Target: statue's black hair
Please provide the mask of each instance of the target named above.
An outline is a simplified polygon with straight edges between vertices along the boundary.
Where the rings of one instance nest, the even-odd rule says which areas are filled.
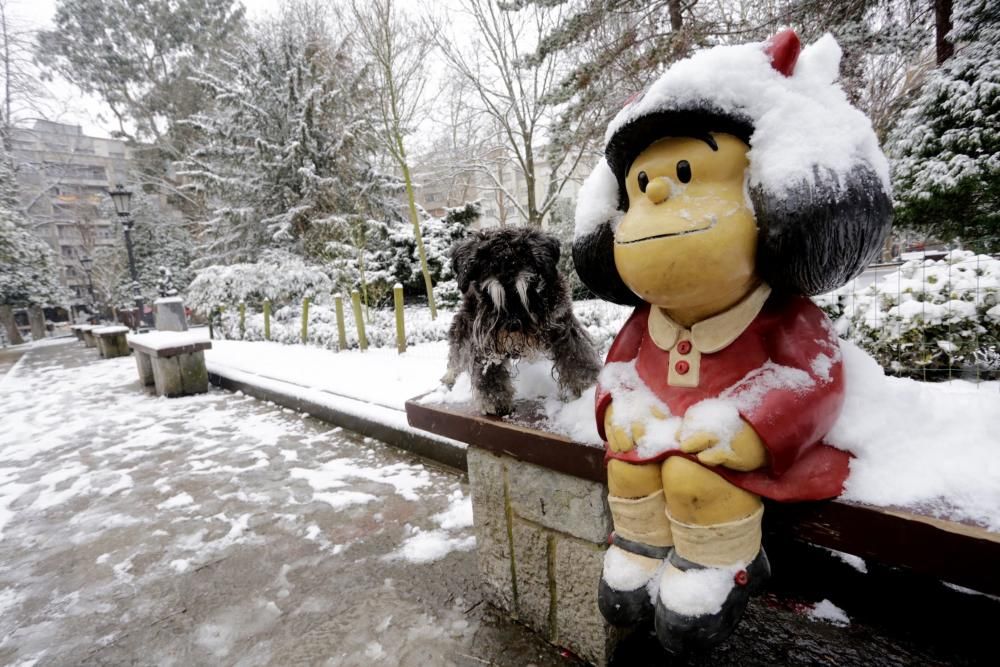
[[[815,295],[837,288],[859,274],[878,252],[890,227],[892,215],[891,201],[872,165],[860,160],[851,171],[841,176],[815,168],[780,194],[751,187],[750,194],[759,231],[756,265],[758,274],[777,291]],[[625,178],[631,165],[641,152],[657,140],[671,136],[702,137],[708,132],[731,134],[749,144],[754,129],[748,120],[736,114],[725,114],[708,104],[697,110],[676,110],[653,113],[634,120],[618,130],[607,144],[605,158],[618,183],[618,209],[624,213],[628,208]],[[573,259],[578,274],[586,286],[601,298],[625,305],[638,305],[643,301],[628,289],[620,277],[614,264],[612,220],[608,220],[588,234],[576,238],[573,248]]]

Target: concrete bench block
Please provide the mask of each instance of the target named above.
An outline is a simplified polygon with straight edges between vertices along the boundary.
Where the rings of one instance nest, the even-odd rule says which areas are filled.
[[[157,395],[170,397],[204,393],[208,391],[208,375],[205,363],[203,350],[167,357],[159,357],[151,358],[155,387]]]
[[[135,359],[140,381],[144,386],[150,386],[155,384],[153,368],[151,359],[148,354],[135,350]]]
[[[597,593],[611,520],[602,485],[471,446],[468,451],[468,466],[480,571],[488,600],[553,642],[598,665],[606,664],[620,634],[605,622],[597,605]]]
[[[511,536],[507,513],[507,503],[505,485],[505,471],[501,458],[479,449],[469,448],[467,456],[474,520],[476,530],[478,563],[484,586],[484,591],[489,601],[498,607],[510,611],[514,609],[515,600],[511,554]]]
[[[97,340],[98,349],[101,357],[107,359],[130,355],[130,350],[127,344],[125,333],[117,333],[115,334],[99,334],[94,336]]]
[[[597,543],[605,541],[612,529],[604,485],[595,482],[570,476],[530,463],[519,462],[508,467],[511,506],[517,515],[535,522],[547,528],[570,534],[575,537]]]
[[[90,331],[84,330],[82,333],[85,347],[90,348],[97,348],[97,339],[95,335]]]

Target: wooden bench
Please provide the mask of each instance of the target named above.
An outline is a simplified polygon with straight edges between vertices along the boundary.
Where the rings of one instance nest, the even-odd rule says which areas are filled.
[[[596,596],[606,538],[612,524],[605,499],[607,482],[603,448],[578,443],[539,428],[544,418],[537,404],[518,402],[514,414],[504,420],[482,416],[463,404],[421,403],[419,397],[406,403],[409,425],[468,444],[468,471],[472,494],[479,566],[488,599],[546,636],[598,665],[605,663],[617,638],[597,613]],[[768,503],[765,515],[765,539],[802,541],[993,595],[1000,595],[1000,535],[977,525],[945,520],[903,508],[867,506],[843,500],[790,504]],[[560,605],[569,590],[573,610]]]
[[[96,340],[99,353],[101,358],[108,359],[130,355],[130,351],[126,341],[126,335],[129,331],[128,327],[120,326],[93,327],[90,332]]]
[[[212,345],[201,333],[157,331],[129,336],[127,340],[128,344],[135,352],[137,368],[140,380],[144,386],[154,385],[157,395],[170,397],[190,395],[208,392],[208,377],[203,350],[211,349]]]

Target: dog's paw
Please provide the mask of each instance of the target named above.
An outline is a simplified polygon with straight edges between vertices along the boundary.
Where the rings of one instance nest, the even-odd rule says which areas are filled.
[[[484,414],[494,416],[505,416],[511,413],[513,409],[513,399],[510,397],[494,397],[490,398],[482,397],[479,400],[481,410]]]

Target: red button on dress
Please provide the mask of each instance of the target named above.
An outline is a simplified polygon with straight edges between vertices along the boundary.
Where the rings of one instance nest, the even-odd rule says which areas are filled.
[[[691,350],[692,346],[690,341],[685,340],[678,343],[677,347],[677,351],[681,354],[687,355]]]
[[[686,374],[690,368],[689,362],[682,360],[675,363],[675,368],[676,372],[682,375]]]

